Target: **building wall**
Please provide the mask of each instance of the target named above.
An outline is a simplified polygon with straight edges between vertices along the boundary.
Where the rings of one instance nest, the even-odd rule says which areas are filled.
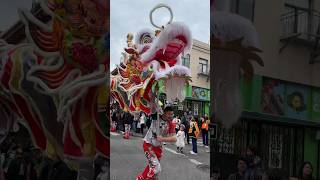
[[[254,63],[255,74],[291,82],[301,83],[306,85],[320,87],[320,63],[313,64],[309,64],[310,53],[312,52],[314,46],[309,46],[296,43],[291,43],[279,54],[279,49],[285,44],[280,41],[280,36],[282,32],[281,16],[284,12],[285,8],[285,0],[255,0],[254,19],[253,23],[259,35],[260,47],[264,52],[260,54],[264,62],[265,66],[261,67]],[[308,128],[304,127],[304,132],[303,157],[295,157],[297,158],[301,158],[305,161],[309,161],[313,164],[314,168],[313,176],[319,178],[320,167],[319,166],[319,154],[318,141],[316,138],[316,128]],[[256,75],[252,84],[248,87],[242,83],[241,86],[242,94],[244,102],[244,109],[255,112],[259,112],[263,114],[259,108],[261,105],[261,100],[253,100],[261,97],[261,91],[259,87],[262,85],[262,79]],[[316,0],[313,0],[312,8],[320,12],[320,1]],[[274,117],[274,120],[279,121],[281,118]],[[315,119],[316,122],[319,119]]]
[[[190,67],[192,75],[192,81],[190,84],[190,85],[204,88],[209,89],[210,89],[210,79],[207,78],[209,77],[202,75],[198,75],[199,59],[200,58],[207,59],[208,61],[208,69],[210,66],[210,45],[197,40],[194,40],[193,42],[193,46],[190,53]]]
[[[186,100],[183,102],[185,111],[191,111],[193,115],[198,116],[202,116],[205,114],[210,115],[209,110],[210,90],[209,92],[210,86],[210,81],[209,76],[199,74],[199,66],[200,58],[208,60],[208,70],[210,67],[210,45],[200,41],[194,39],[192,48],[190,52],[190,67],[189,67],[191,71],[192,81],[185,89],[186,96]],[[199,93],[204,91],[204,94]],[[198,111],[198,114],[195,112]]]
[[[319,10],[320,10],[320,1],[316,0],[312,0],[314,1],[313,6],[314,9]]]
[[[309,64],[309,59],[311,51],[313,47],[291,43],[285,48],[281,54],[279,54],[279,49],[284,44],[279,41],[281,32],[281,24],[280,19],[281,15],[284,11],[284,0],[280,0],[260,1],[256,0],[255,5],[254,24],[258,33],[262,51],[264,51],[261,55],[265,64],[265,67],[261,67],[255,64],[255,70],[256,74],[262,75],[279,79],[320,87],[320,63],[314,64]],[[314,7],[320,11],[320,3],[318,0]]]

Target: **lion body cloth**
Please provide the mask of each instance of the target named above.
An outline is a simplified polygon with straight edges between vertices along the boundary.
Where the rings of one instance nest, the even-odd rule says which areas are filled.
[[[107,96],[107,86],[109,78],[109,69],[108,14],[109,6],[108,1],[96,0],[65,1],[61,0],[42,0],[39,7],[43,13],[50,17],[49,22],[43,22],[28,11],[19,9],[19,16],[25,27],[26,43],[11,46],[1,39],[0,46],[0,109],[1,121],[0,126],[2,134],[1,138],[5,137],[14,123],[9,121],[18,120],[27,127],[35,146],[52,154],[58,155],[64,159],[76,160],[81,169],[82,160],[87,158],[92,162],[93,157],[98,153],[109,158],[109,139],[103,130],[101,117],[106,117]]]

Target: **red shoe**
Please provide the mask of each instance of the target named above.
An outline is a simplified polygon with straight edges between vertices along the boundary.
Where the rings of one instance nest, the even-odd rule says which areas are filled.
[[[137,180],[145,180],[142,176],[140,173],[136,179]]]
[[[129,139],[129,135],[130,134],[126,133],[125,132],[124,139]]]

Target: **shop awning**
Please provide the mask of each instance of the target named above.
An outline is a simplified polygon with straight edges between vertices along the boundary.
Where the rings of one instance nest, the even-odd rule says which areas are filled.
[[[191,97],[187,97],[184,99],[189,100],[197,101],[206,102],[210,102],[210,100],[202,99],[195,98]]]
[[[272,123],[283,124],[295,126],[314,127],[312,128],[320,127],[320,119],[318,122],[314,121],[304,120],[291,118],[280,116],[273,115],[255,112],[243,111],[242,114],[242,118],[252,120],[264,121]]]

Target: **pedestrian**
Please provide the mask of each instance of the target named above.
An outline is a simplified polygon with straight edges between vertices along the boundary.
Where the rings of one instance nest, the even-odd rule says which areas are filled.
[[[177,148],[177,152],[183,153],[182,149],[185,147],[185,142],[184,138],[185,140],[185,135],[184,130],[185,128],[183,124],[182,126],[181,124],[180,129],[177,133],[177,140],[176,144]]]
[[[136,180],[155,179],[156,179],[161,171],[160,159],[162,155],[162,143],[165,142],[176,142],[176,137],[174,127],[172,127],[173,112],[173,108],[170,106],[164,107],[163,114],[159,115],[159,119],[153,120],[149,129],[145,136],[143,145],[143,149],[146,157],[148,161],[148,163],[146,167],[143,172],[140,173],[136,179]]]
[[[197,122],[199,127],[201,128],[202,126],[202,121],[203,123],[202,119],[205,119],[203,117],[199,116],[197,116]]]
[[[177,117],[176,117],[172,120],[172,124],[175,128],[177,124]],[[176,127],[175,129],[175,130],[177,134]]]
[[[147,129],[149,129],[151,125],[152,119],[152,115],[149,115],[146,120],[146,125]]]
[[[144,129],[146,118],[145,114],[143,112],[140,118],[138,123],[140,124],[140,131],[143,136],[144,134]]]
[[[122,111],[120,114],[120,116],[119,121],[121,125],[119,126],[121,126],[120,129],[124,134],[125,132],[125,112]]]
[[[176,116],[175,120],[174,118],[175,122],[175,130],[177,134],[180,129],[181,120],[180,120],[179,116]]]
[[[248,180],[246,179],[245,178],[245,173],[247,169],[247,163],[246,158],[242,158],[242,157],[238,159],[237,164],[237,172],[233,173],[234,174],[229,175],[228,180]]]
[[[141,133],[141,128],[140,117],[139,120],[138,119],[137,124],[136,133]]]
[[[19,146],[16,150],[16,155],[15,157],[10,164],[8,169],[7,176],[9,180],[25,180],[26,178],[26,172],[27,166],[26,168],[26,163],[23,156],[23,149],[20,147]]]
[[[187,144],[189,144],[189,136],[188,135],[189,125],[187,117],[187,112],[184,112],[184,114],[181,119],[181,125],[182,123],[185,127],[185,131],[184,129],[185,135],[185,136],[187,139]]]
[[[118,117],[118,113],[119,112],[115,111],[112,113],[112,117],[111,120],[112,118],[111,132],[115,132],[116,130],[118,119],[119,115]]]
[[[261,165],[261,158],[257,155],[257,151],[255,147],[253,146],[249,146],[247,149],[246,155],[248,166],[247,168],[246,179],[261,179],[262,174]]]
[[[36,156],[35,156],[34,152],[36,149],[34,147],[30,146],[27,149],[27,150],[25,154],[24,158],[26,165],[26,180],[37,180],[38,178],[38,176],[35,165],[35,160]]]
[[[138,125],[141,114],[140,112],[139,114],[135,114],[133,119],[132,130],[137,133],[139,133],[140,129],[138,129]]]
[[[205,120],[204,118],[201,118],[202,123],[201,128],[203,143],[204,146],[208,148],[208,132],[209,126]]]
[[[186,128],[187,136],[186,137],[188,146],[190,143],[190,139],[189,132],[191,119],[189,119],[188,118]]]
[[[208,120],[209,118],[207,114],[205,114],[204,117],[205,120]]]
[[[191,124],[190,122],[189,135],[191,137],[192,141],[192,151],[190,151],[190,153],[196,155],[197,153],[197,139],[199,135],[200,132],[199,131],[197,120],[197,118],[193,118]]]
[[[15,142],[11,142],[11,144],[7,151],[6,156],[3,167],[4,173],[7,174],[9,166],[10,166],[11,162],[15,159],[17,146]],[[11,141],[10,139],[9,141]]]
[[[133,116],[128,112],[126,112],[124,116],[125,130],[125,132],[123,138],[128,139],[129,139],[130,135],[131,125],[132,125],[134,116]]]
[[[272,169],[268,170],[263,174],[262,179],[263,180],[283,180],[283,179],[281,175],[281,171],[278,169]]]
[[[313,174],[313,167],[311,163],[312,162],[304,162],[300,168],[298,173],[298,177],[291,177],[290,180],[314,180],[314,178],[312,174]]]
[[[122,127],[121,128],[122,123],[121,125],[122,121],[121,123],[122,114],[120,110],[117,110],[117,114],[116,112],[117,116],[117,122],[116,120],[117,125],[117,131],[121,131]]]
[[[42,150],[37,148],[35,148],[32,150],[33,158],[34,170],[35,170],[37,177],[37,179],[39,179],[41,170],[42,166],[43,168],[44,162],[44,158]]]

